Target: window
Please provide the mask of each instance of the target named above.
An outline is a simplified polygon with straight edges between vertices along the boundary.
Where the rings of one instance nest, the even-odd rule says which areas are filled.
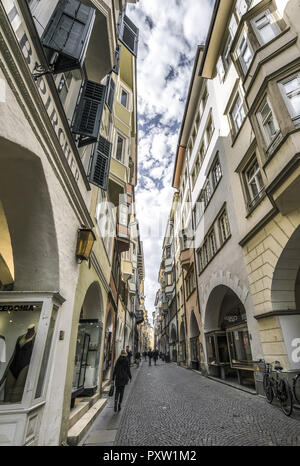
[[[187,276],[186,280],[186,284],[187,296],[189,296],[193,291],[195,287],[194,282],[194,271],[192,270],[190,274]]]
[[[199,154],[200,152],[200,162],[202,166],[204,160],[206,151],[204,143],[204,141],[202,141],[200,147]]]
[[[209,121],[206,128],[207,143],[207,147],[208,146],[211,140],[213,134],[214,128],[212,117],[210,117]]]
[[[300,73],[293,76],[288,78],[280,83],[280,86],[287,104],[290,113],[292,117],[298,117],[300,114]]]
[[[124,139],[120,136],[118,134],[117,141],[116,154],[115,156],[118,161],[123,161],[123,155]]]
[[[277,135],[279,130],[278,124],[267,98],[265,98],[257,114],[258,121],[262,130],[264,138],[267,144],[267,145],[271,144]]]
[[[215,233],[213,230],[209,235],[209,239],[210,255],[211,259],[215,255],[217,250],[216,243]]]
[[[207,265],[209,261],[209,257],[208,248],[207,240],[206,240],[203,245],[203,262],[205,267]]]
[[[223,53],[223,62],[225,70],[225,72],[227,71],[231,63],[231,59],[230,52],[232,41],[232,37],[229,35],[225,44],[225,47]]]
[[[238,54],[241,65],[244,72],[245,73],[246,73],[252,61],[253,56],[253,52],[247,38],[245,34],[244,34],[242,39],[238,48]]]
[[[121,95],[121,104],[126,108],[127,108],[128,98],[128,93],[124,90],[122,88]]]
[[[199,271],[201,272],[204,268],[203,253],[203,249],[201,248],[198,252],[198,257]]]
[[[167,273],[167,284],[168,286],[172,285],[173,280],[172,273]]]
[[[235,34],[237,30],[237,26],[238,27],[236,19],[234,14],[233,14],[230,21],[229,26],[229,31],[232,38],[233,40],[235,35]]]
[[[166,257],[167,259],[171,257],[171,248],[172,247],[168,246],[166,248]]]
[[[221,238],[220,238],[222,243],[223,243],[227,240],[230,235],[230,231],[227,213],[226,211],[223,211],[219,218],[219,226]]]
[[[248,9],[251,5],[252,0],[237,0],[236,7],[236,12],[239,19],[248,11]]]
[[[232,122],[234,127],[235,133],[237,133],[241,127],[243,122],[245,118],[245,111],[240,96],[238,95],[234,103],[231,113]]]
[[[202,216],[204,211],[204,207],[203,196],[200,196],[197,202],[196,201],[195,212],[195,222],[196,226],[197,226]]]
[[[260,169],[256,157],[255,157],[245,171],[245,178],[247,185],[247,189],[249,201],[249,207],[255,204],[255,203],[261,196],[264,190],[264,185]]]
[[[219,78],[220,82],[222,82],[225,75],[225,71],[223,61],[221,56],[220,56],[217,63],[217,71]]]
[[[252,24],[256,33],[261,44],[266,44],[274,38],[280,33],[280,30],[269,10],[267,10],[252,20]]]
[[[218,183],[222,176],[221,166],[219,160],[220,159],[217,159],[212,168],[212,176],[214,189],[216,187]]]
[[[208,180],[204,188],[204,201],[205,207],[207,206],[211,197],[212,193],[210,182],[209,180]]]

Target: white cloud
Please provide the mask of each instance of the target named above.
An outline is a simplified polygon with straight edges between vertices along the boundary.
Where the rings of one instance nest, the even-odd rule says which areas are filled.
[[[164,234],[174,192],[171,185],[180,126],[197,46],[205,41],[211,14],[213,0],[141,0],[136,4],[128,4],[127,13],[139,29],[138,72],[138,103],[139,123],[142,127],[139,131],[139,146],[138,151],[139,177],[136,195],[137,215],[140,225],[141,238],[144,243],[146,308],[151,319],[154,308],[155,295],[158,288],[158,275]],[[154,25],[151,30],[149,22]]]

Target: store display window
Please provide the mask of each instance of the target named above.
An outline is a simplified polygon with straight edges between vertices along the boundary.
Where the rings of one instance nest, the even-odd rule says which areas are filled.
[[[92,319],[82,319],[79,324],[76,349],[74,374],[73,381],[73,390],[78,390],[82,389],[83,395],[91,395],[96,390],[98,382],[99,372],[100,351],[102,332],[102,325],[98,320]]]
[[[42,303],[27,303],[23,304],[15,303],[8,305],[0,304],[0,404],[17,403],[21,403],[23,395],[33,351],[42,307]]]
[[[252,362],[252,356],[247,326],[237,328],[229,329],[227,331],[227,335],[229,343],[231,362],[233,366],[248,366],[252,367],[253,363]]]

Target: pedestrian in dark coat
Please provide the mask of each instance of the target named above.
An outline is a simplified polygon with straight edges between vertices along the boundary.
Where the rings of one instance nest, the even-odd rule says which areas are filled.
[[[147,353],[148,352],[144,351],[143,354],[145,360],[146,362]]]
[[[116,363],[113,373],[113,379],[115,382],[115,393],[114,410],[115,412],[120,411],[124,393],[125,385],[127,385],[129,378],[131,381],[131,375],[130,368],[126,351],[122,349],[121,354]]]
[[[131,364],[132,351],[130,351],[130,347],[128,346],[126,346],[126,350],[128,359],[129,365]]]
[[[139,365],[141,359],[141,355],[140,352],[136,352],[135,357],[135,361],[138,369]]]
[[[154,350],[153,355],[154,363],[156,366],[156,362],[158,358],[159,354],[157,350]]]
[[[150,367],[151,365],[151,360],[153,356],[153,353],[151,349],[150,349],[148,353],[149,365]]]

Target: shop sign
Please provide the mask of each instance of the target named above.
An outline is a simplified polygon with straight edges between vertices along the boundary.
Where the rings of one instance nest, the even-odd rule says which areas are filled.
[[[64,126],[59,116],[59,113],[53,101],[52,94],[46,81],[42,76],[36,82],[38,89],[51,122],[68,163],[72,172],[74,179],[78,183],[80,176],[79,168],[72,154],[72,150],[67,140],[67,136],[64,130]],[[3,4],[21,49],[31,73],[33,73],[36,63],[40,62],[39,58],[26,30],[25,23],[23,19],[18,12],[16,0],[3,0]]]
[[[27,311],[25,312],[32,311],[41,311],[42,305],[42,303],[0,303],[0,312],[13,312],[20,311],[22,312]]]
[[[232,324],[233,324],[240,322],[246,322],[247,320],[247,318],[246,313],[242,314],[238,311],[240,310],[236,310],[236,311],[229,313],[228,314],[224,316],[224,319],[225,323]]]

